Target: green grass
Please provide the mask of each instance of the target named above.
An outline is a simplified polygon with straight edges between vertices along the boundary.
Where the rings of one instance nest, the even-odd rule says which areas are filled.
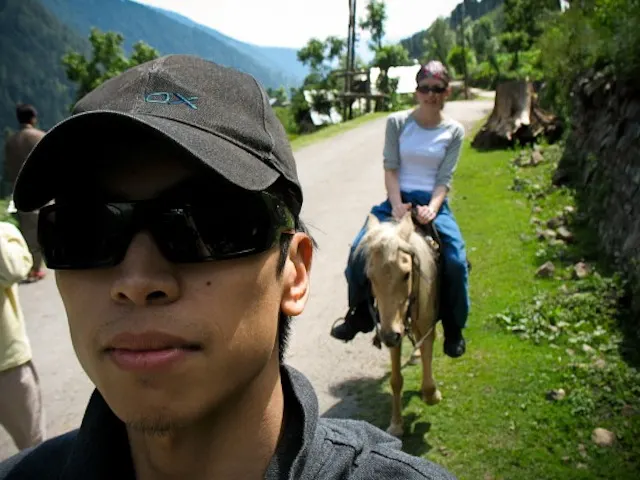
[[[292,148],[294,151],[312,144],[332,137],[336,135],[353,129],[367,122],[389,115],[389,112],[374,112],[376,113],[365,114],[350,121],[338,124],[326,126],[319,130],[310,134],[300,135],[290,134],[289,137]]]
[[[575,373],[582,365],[568,353],[564,347],[547,342],[537,345],[506,331],[494,318],[507,309],[527,306],[536,294],[551,294],[566,280],[561,278],[546,280],[535,279],[535,269],[547,259],[539,253],[540,243],[533,238],[533,228],[530,223],[532,207],[537,203],[550,213],[570,200],[566,191],[554,191],[543,199],[533,200],[511,189],[515,173],[510,164],[515,152],[477,153],[470,146],[471,134],[465,145],[454,183],[452,206],[465,238],[473,268],[470,279],[472,310],[466,331],[467,354],[456,360],[443,356],[441,336],[436,345],[433,369],[444,399],[438,406],[429,407],[419,399],[421,368],[415,365],[403,368],[405,433],[402,449],[410,453],[423,456],[446,467],[461,479],[588,479],[599,478],[636,479],[640,465],[640,415],[624,416],[620,414],[622,403],[632,402],[640,396],[633,370],[613,354],[608,359],[607,371],[596,375],[588,367],[585,374]],[[386,377],[378,381],[352,382],[347,389],[356,396],[361,408],[359,417],[386,430],[390,414],[390,388]],[[595,427],[611,429],[618,434],[618,441],[612,448],[599,448],[590,439]],[[534,183],[548,177],[549,166],[517,173]],[[567,399],[557,402],[546,400],[546,392],[557,387],[567,390]],[[604,396],[599,393],[601,389],[610,391]]]

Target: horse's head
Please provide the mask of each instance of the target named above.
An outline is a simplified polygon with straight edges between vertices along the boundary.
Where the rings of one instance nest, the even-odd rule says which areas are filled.
[[[372,286],[372,290],[377,302],[377,306],[380,317],[380,340],[388,347],[394,347],[399,345],[405,331],[405,320],[410,304],[415,278],[414,262],[417,261],[410,239],[414,231],[411,215],[407,214],[400,222],[379,222],[375,216],[370,215],[367,224],[367,231],[361,242],[361,246],[365,252],[366,260],[366,272]]]

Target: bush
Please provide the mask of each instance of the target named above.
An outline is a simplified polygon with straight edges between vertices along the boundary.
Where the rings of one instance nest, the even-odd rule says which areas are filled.
[[[601,69],[609,66],[620,79],[633,79],[640,75],[640,27],[640,0],[589,0],[582,9],[579,5],[573,6],[562,15],[549,22],[543,35],[538,39],[537,46],[541,52],[540,64],[546,84],[545,92],[541,99],[544,104],[566,119],[571,115],[570,90],[579,76],[592,68]]]
[[[276,115],[282,124],[285,130],[289,135],[293,135],[298,133],[298,127],[295,121],[293,113],[291,109],[286,107],[275,107],[274,111]]]
[[[487,61],[481,63],[475,66],[470,72],[470,84],[475,87],[494,90],[499,83],[512,80],[522,80],[528,78],[531,82],[540,80],[545,76],[541,68],[540,60],[541,54],[539,48],[519,53],[519,65],[516,70],[512,70],[511,66],[513,62],[513,55],[506,53],[498,54],[496,58],[500,73]]]

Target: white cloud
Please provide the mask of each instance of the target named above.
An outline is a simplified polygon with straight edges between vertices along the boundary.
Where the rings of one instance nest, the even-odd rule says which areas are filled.
[[[312,37],[324,38],[329,35],[346,36],[348,28],[348,0],[323,0],[317,1],[297,0],[138,0],[137,2],[175,11],[235,39],[259,45],[300,48]],[[439,16],[447,16],[461,0],[387,0],[387,40],[396,42],[426,28]],[[358,0],[358,17],[364,15],[367,0]]]

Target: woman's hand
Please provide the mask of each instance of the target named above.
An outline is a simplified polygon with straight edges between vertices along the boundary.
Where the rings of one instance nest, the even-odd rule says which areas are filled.
[[[422,224],[427,224],[435,219],[437,214],[435,210],[429,205],[423,206],[417,206],[417,220]]]
[[[401,220],[404,216],[411,208],[411,203],[397,203],[399,204],[392,205],[392,211],[393,217],[397,220]]]

